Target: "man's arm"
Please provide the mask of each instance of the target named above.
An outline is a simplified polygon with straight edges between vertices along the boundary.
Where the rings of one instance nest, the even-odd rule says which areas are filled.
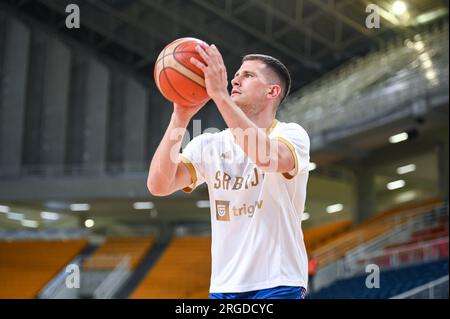
[[[273,172],[288,172],[294,169],[295,161],[294,155],[286,144],[276,139],[270,139],[267,133],[262,129],[257,127],[233,101],[228,94],[218,96],[214,100],[220,112],[235,138],[236,143],[240,146],[247,155],[257,166],[266,171]]]
[[[155,196],[166,196],[186,187],[192,183],[191,174],[185,164],[181,162],[178,157],[182,140],[189,122],[193,115],[199,111],[203,105],[195,107],[186,107],[174,105],[174,111],[167,129],[151,161],[147,183],[147,187],[150,193]]]
[[[191,61],[204,72],[206,86],[209,96],[213,99],[226,123],[234,136],[236,141],[247,155],[257,166],[266,171],[277,172],[288,172],[293,170],[295,166],[295,155],[284,142],[277,140],[271,140],[263,129],[258,128],[232,100],[227,91],[227,80],[226,69],[221,54],[213,44],[212,46],[198,48],[199,53],[205,61],[206,65],[193,58]]]

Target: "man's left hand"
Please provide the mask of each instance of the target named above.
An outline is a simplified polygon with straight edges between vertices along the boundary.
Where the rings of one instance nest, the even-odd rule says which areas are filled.
[[[214,44],[210,46],[208,45],[199,45],[195,48],[199,54],[205,62],[205,64],[194,58],[191,58],[191,62],[196,66],[203,71],[205,78],[205,83],[207,92],[210,97],[215,101],[229,95],[228,94],[227,87],[228,85],[226,68],[221,54]]]

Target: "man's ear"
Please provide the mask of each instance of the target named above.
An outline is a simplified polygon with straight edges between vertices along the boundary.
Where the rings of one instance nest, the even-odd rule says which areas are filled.
[[[271,99],[275,99],[281,95],[282,93],[282,89],[280,85],[276,84],[272,85],[271,85],[268,91],[268,95]]]

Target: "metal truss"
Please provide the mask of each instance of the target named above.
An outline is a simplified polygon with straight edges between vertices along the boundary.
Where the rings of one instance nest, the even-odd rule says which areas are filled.
[[[405,34],[409,30],[400,24],[399,19],[388,10],[388,3],[384,0],[235,0],[130,0],[126,7],[113,6],[102,0],[0,0],[17,11],[33,15],[27,8],[35,3],[49,8],[50,16],[43,22],[61,33],[71,34],[64,27],[65,7],[71,3],[79,5],[82,17],[83,36],[76,38],[97,52],[108,55],[133,72],[147,75],[159,52],[168,42],[183,36],[194,36],[217,45],[228,62],[237,65],[243,55],[250,52],[264,51],[274,53],[283,60],[293,72],[302,76],[306,71],[317,76],[325,73],[331,65],[335,65],[351,56],[355,49],[361,51],[383,43],[386,34]],[[379,6],[383,27],[379,30],[366,28],[364,24],[367,13],[364,8],[373,2]],[[422,0],[430,3],[429,7],[437,7],[436,0]],[[416,1],[412,0],[409,5],[413,11]]]

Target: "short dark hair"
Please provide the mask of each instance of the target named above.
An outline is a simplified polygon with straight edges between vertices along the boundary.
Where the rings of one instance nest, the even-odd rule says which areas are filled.
[[[291,77],[289,72],[285,65],[282,62],[275,58],[267,55],[259,54],[248,54],[243,57],[242,62],[249,61],[257,60],[262,62],[268,66],[271,70],[275,72],[282,82],[283,95],[280,104],[281,104],[289,94],[291,87]]]

